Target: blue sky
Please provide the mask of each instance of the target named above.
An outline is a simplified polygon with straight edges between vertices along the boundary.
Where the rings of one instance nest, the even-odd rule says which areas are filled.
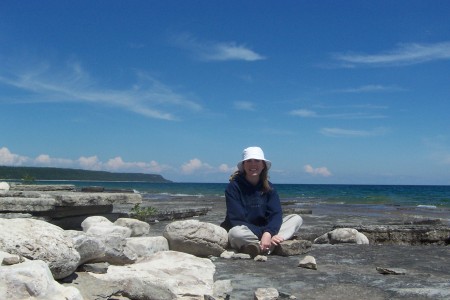
[[[246,146],[261,146],[272,163],[271,180],[277,183],[397,184],[450,184],[450,1],[91,1],[18,1],[4,0],[0,5],[0,165],[65,167],[118,172],[156,173],[176,182],[226,182]]]

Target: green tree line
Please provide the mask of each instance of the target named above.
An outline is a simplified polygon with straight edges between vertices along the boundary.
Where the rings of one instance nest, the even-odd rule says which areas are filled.
[[[30,180],[74,180],[97,181],[136,181],[160,183],[172,182],[164,178],[160,175],[156,174],[134,173],[117,173],[102,171],[96,171],[77,169],[61,168],[39,167],[22,167],[0,166],[0,179],[9,180],[21,180],[25,179]]]

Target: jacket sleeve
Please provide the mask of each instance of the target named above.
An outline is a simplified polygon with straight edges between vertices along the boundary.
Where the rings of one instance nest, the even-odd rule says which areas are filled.
[[[261,238],[263,232],[262,228],[251,223],[247,220],[246,215],[246,208],[244,207],[239,188],[235,182],[230,182],[226,189],[225,194],[227,210],[227,218],[229,222],[230,228],[241,225],[245,225],[259,238]]]
[[[273,236],[279,233],[282,223],[282,210],[280,201],[279,196],[276,190],[272,186],[272,190],[269,195],[268,200],[267,206],[266,215],[267,224],[263,230],[263,232],[269,232]]]

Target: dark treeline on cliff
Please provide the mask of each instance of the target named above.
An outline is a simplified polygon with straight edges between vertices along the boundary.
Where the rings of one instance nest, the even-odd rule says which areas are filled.
[[[73,180],[96,181],[136,181],[160,183],[167,183],[171,181],[164,178],[160,175],[155,174],[133,173],[117,173],[102,171],[95,171],[76,169],[41,167],[20,167],[0,166],[0,179],[9,180]]]

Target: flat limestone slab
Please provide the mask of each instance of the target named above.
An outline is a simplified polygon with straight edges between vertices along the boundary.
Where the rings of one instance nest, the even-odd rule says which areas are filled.
[[[19,197],[0,197],[0,211],[5,212],[37,212],[50,211],[54,209],[56,204],[56,199],[49,197],[29,198]]]
[[[96,193],[74,192],[46,192],[50,195],[54,197],[57,202],[56,206],[80,206],[103,205],[126,204],[138,204],[142,203],[142,197],[140,194],[124,193]]]

